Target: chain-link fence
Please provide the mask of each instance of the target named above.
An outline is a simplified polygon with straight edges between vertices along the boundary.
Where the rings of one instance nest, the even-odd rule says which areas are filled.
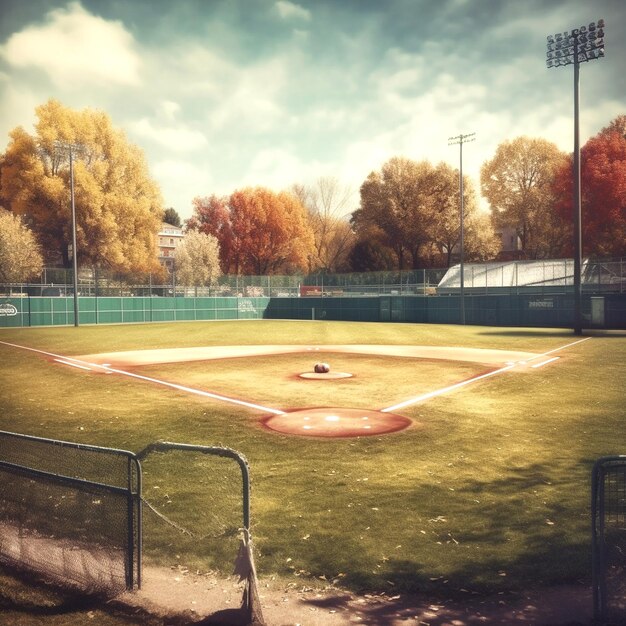
[[[460,265],[449,268],[334,274],[325,273],[255,276],[223,275],[213,285],[204,287],[190,287],[179,284],[174,271],[165,283],[150,275],[123,274],[88,268],[80,269],[78,275],[78,294],[83,297],[268,297],[402,295],[447,295],[460,290]],[[572,259],[521,261],[464,264],[464,286],[467,291],[479,294],[566,293],[573,289],[574,268]],[[626,259],[608,260],[584,260],[581,270],[582,290],[589,293],[626,293]],[[37,281],[26,284],[0,284],[0,296],[31,296],[66,297],[73,296],[73,275],[71,269],[57,268],[45,268]]]
[[[40,438],[0,431],[0,480],[3,488],[0,503],[0,560],[40,577],[87,592],[111,595],[140,584],[140,467],[134,455],[129,452]]]
[[[592,480],[592,521],[594,616],[599,624],[626,624],[626,455],[600,458],[594,465]]]

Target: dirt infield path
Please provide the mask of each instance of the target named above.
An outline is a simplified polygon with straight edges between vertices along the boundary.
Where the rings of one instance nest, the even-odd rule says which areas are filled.
[[[511,362],[527,361],[539,357],[537,353],[518,351],[452,347],[389,345],[349,345],[241,345],[139,350],[82,355],[74,357],[84,362],[115,367],[134,366],[246,357],[303,353],[338,353],[371,355],[473,362],[489,365],[500,365]]]
[[[373,594],[357,595],[340,587],[312,588],[299,579],[289,582],[272,578],[261,578],[258,585],[263,615],[267,626],[345,626],[357,624],[367,624],[371,626],[402,626],[408,624],[436,626],[472,626],[482,624],[514,625],[523,624],[537,626],[591,624],[591,591],[587,586],[579,584],[534,590],[527,592],[498,594],[487,596],[469,594],[467,599],[436,601],[423,596]],[[219,579],[212,575],[199,575],[175,568],[146,568],[143,587],[140,592],[127,593],[115,600],[128,607],[140,607],[155,615],[167,616],[187,615],[191,624],[224,609],[234,609],[241,605],[242,587],[233,579]]]

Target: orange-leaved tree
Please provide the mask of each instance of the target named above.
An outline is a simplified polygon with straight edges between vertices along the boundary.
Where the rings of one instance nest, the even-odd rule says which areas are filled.
[[[309,256],[314,253],[314,239],[307,222],[306,210],[295,196],[287,192],[276,193],[266,188],[257,187],[238,190],[231,194],[228,204],[233,238],[232,242],[231,255],[238,263],[237,273],[259,275],[284,273],[288,274],[307,269]]]

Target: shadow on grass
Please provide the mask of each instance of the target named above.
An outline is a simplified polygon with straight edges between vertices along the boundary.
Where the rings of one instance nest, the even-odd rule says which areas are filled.
[[[55,624],[68,624],[98,623],[97,613],[108,615],[107,623],[121,626],[130,625],[155,626],[181,626],[189,621],[182,617],[165,621],[152,615],[141,609],[132,609],[132,614],[126,606],[118,603],[115,598],[99,594],[87,594],[50,585],[39,577],[1,565],[0,570],[0,623],[6,623],[31,625],[33,618],[46,621],[53,620]],[[11,621],[2,621],[3,618]]]
[[[342,580],[340,585],[357,593],[383,589],[389,593],[426,593],[435,597],[466,597],[467,591],[483,594],[523,590],[534,585],[556,585],[591,579],[590,538],[585,532],[588,522],[584,507],[578,511],[564,508],[561,499],[554,497],[554,490],[581,489],[575,477],[567,484],[554,485],[555,468],[547,464],[532,464],[525,467],[512,467],[495,480],[475,481],[456,486],[453,495],[446,485],[423,484],[408,492],[394,491],[386,495],[392,500],[401,499],[415,510],[415,536],[424,535],[425,557],[421,560],[414,541],[411,556],[387,556],[379,571],[372,571],[374,560],[354,536],[341,541],[341,554],[354,554],[352,568]],[[316,577],[333,571],[332,555],[327,551],[308,556],[311,572]],[[442,515],[429,520],[420,515],[420,505],[429,501],[428,511],[440,510]],[[385,502],[380,502],[381,510],[385,510]]]
[[[512,330],[513,329],[499,330],[491,328],[490,330],[478,331],[477,334],[481,335],[511,337],[541,337],[545,338],[574,336],[573,332],[568,329],[549,331],[545,331],[523,328]]]

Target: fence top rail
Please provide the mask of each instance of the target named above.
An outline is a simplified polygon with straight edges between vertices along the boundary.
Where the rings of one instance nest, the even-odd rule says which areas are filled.
[[[121,449],[111,448],[54,439],[50,438],[46,438],[7,431],[0,430],[0,437],[20,439],[39,443],[52,445],[60,447],[66,447],[79,450],[105,454],[123,456],[134,460],[138,460],[138,456],[133,452]]]
[[[242,454],[230,448],[188,444],[163,441],[158,441],[150,444],[136,454],[137,460],[142,461],[153,452],[167,452],[176,450],[181,451],[196,452],[233,459],[237,462],[241,470],[242,478],[243,504],[243,527],[248,536],[250,531],[250,481],[249,468],[247,460]]]

